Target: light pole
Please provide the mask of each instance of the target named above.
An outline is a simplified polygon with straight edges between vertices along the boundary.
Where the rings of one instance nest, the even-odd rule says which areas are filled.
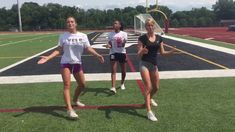
[[[21,18],[20,5],[19,0],[17,0],[18,12],[19,26],[19,31],[22,32],[22,23]]]

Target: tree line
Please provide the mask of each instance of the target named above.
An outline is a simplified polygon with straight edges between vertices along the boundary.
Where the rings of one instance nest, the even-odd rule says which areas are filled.
[[[23,28],[23,30],[49,30],[64,29],[66,24],[65,18],[69,16],[73,16],[77,19],[78,23],[80,29],[103,29],[111,26],[114,20],[119,20],[123,22],[125,26],[130,28],[133,27],[134,20],[134,16],[146,11],[145,7],[140,5],[135,7],[126,7],[122,9],[119,8],[103,10],[95,9],[91,9],[85,10],[77,7],[63,6],[59,4],[51,3],[42,5],[32,2],[24,2],[21,7],[21,13]],[[200,8],[196,8],[189,11],[180,11],[174,12],[166,6],[159,6],[160,10],[164,12],[167,16],[170,22],[170,27],[197,27],[218,26],[220,20],[225,19],[235,19],[235,2],[232,0],[219,0],[213,5],[212,10],[210,10],[204,7]],[[18,16],[17,5],[13,5],[10,9],[0,8],[0,31],[6,31],[12,28],[18,28]],[[162,27],[164,22],[164,17],[157,13],[150,13],[159,24]],[[154,6],[150,6],[150,8],[154,8]]]

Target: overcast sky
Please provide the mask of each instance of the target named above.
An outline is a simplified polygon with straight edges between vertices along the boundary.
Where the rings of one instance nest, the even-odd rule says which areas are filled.
[[[145,6],[146,5],[145,2],[147,0],[19,0],[21,4],[25,2],[35,2],[41,5],[48,3],[58,3],[62,5],[74,6],[78,6],[85,9],[93,8],[104,9],[112,9],[116,7],[121,8],[128,6],[132,6],[134,7],[137,5],[141,5]],[[206,8],[211,9],[212,5],[218,0],[159,0],[159,4],[162,5],[167,6],[174,11],[185,10],[190,10],[193,8],[208,7]],[[5,7],[8,9],[11,8],[12,5],[17,3],[17,0],[0,0],[0,8]],[[149,2],[153,4],[155,0],[149,0]]]

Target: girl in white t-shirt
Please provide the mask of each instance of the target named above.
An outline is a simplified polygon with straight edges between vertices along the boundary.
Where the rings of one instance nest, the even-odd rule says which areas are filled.
[[[109,33],[108,38],[108,43],[107,48],[110,48],[110,56],[111,74],[111,80],[112,86],[110,90],[115,93],[116,93],[116,89],[115,84],[116,79],[117,63],[119,62],[121,69],[122,76],[121,83],[121,89],[124,90],[125,88],[124,83],[126,75],[126,53],[125,44],[127,40],[127,33],[123,31],[123,26],[121,22],[116,20],[115,22],[114,20],[113,27],[114,31]]]
[[[87,51],[98,58],[101,63],[105,62],[104,61],[104,58],[93,49],[90,45],[87,35],[79,32],[77,30],[77,24],[74,17],[68,17],[66,21],[67,22],[67,26],[68,32],[61,34],[59,40],[57,49],[48,56],[41,56],[41,58],[38,62],[38,64],[43,64],[50,60],[51,59],[61,54],[62,54],[61,62],[61,73],[64,85],[64,98],[68,112],[69,117],[72,118],[78,118],[78,116],[73,109],[71,104],[70,97],[71,75],[69,74],[73,74],[73,75],[76,80],[78,85],[75,91],[73,99],[74,103],[79,106],[85,106],[84,104],[79,101],[78,97],[84,89],[85,87],[85,82],[84,73],[82,67],[81,56],[85,48]]]

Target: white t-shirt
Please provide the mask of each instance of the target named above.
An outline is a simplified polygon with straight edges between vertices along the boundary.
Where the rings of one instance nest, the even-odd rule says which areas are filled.
[[[125,39],[126,42],[127,40],[127,33],[123,31],[121,31],[117,33],[113,31],[114,32],[110,32],[108,36],[108,41],[111,42],[112,46],[110,50],[110,54],[117,53],[126,53],[126,51],[125,47],[122,46]]]
[[[62,47],[63,49],[63,54],[61,60],[61,64],[67,64],[65,63],[74,64],[80,64],[82,63],[81,59],[81,55],[83,54],[84,49],[88,48],[90,45],[87,35],[83,33],[78,32],[74,34],[68,32],[64,32],[66,33],[61,34],[59,38],[58,45]]]

